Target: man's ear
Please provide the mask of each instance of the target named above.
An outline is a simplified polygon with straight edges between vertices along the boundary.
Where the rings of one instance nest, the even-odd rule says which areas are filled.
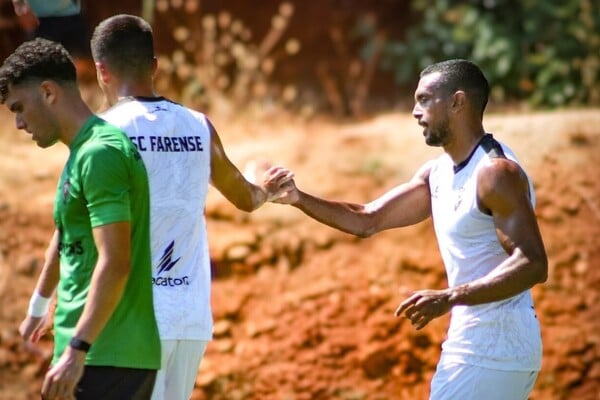
[[[41,96],[43,102],[49,105],[54,104],[57,100],[61,89],[59,85],[55,82],[50,80],[44,80],[39,84],[39,89]]]
[[[454,93],[453,97],[452,106],[452,110],[453,112],[457,112],[465,108],[467,103],[467,100],[466,95],[463,90],[458,90]]]
[[[111,79],[110,80],[111,76],[105,64],[101,62],[95,62],[95,65],[97,73],[97,77],[100,82],[105,85],[109,83]]]

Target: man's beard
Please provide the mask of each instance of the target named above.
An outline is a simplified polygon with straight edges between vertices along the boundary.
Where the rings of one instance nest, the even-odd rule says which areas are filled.
[[[450,136],[450,132],[448,123],[446,120],[435,129],[429,128],[428,133],[425,138],[426,144],[430,146],[439,147],[445,145],[448,141]]]

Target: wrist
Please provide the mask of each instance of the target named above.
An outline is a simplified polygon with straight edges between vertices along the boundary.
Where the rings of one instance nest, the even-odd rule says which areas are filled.
[[[448,301],[451,307],[457,305],[464,305],[465,295],[466,297],[468,287],[466,283],[449,289],[449,294]]]
[[[72,337],[69,343],[69,347],[75,350],[82,351],[80,352],[87,353],[90,349],[92,344],[88,342],[83,340],[76,337]]]
[[[38,318],[47,315],[49,308],[51,297],[47,298],[42,296],[35,290],[29,302],[28,314],[29,316]]]

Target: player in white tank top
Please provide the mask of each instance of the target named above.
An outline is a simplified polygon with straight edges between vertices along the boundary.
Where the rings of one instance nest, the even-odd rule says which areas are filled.
[[[498,240],[495,230],[493,218],[480,210],[477,200],[477,179],[479,170],[496,157],[505,157],[516,162],[514,153],[496,141],[488,134],[482,138],[480,143],[462,166],[455,169],[451,158],[446,154],[439,157],[432,166],[429,176],[429,185],[432,195],[431,200],[432,216],[437,239],[446,270],[449,286],[453,287],[477,280],[489,274],[508,257]],[[452,316],[447,338],[442,347],[442,357],[443,361],[470,364],[493,369],[516,371],[530,371],[539,370],[541,362],[541,340],[539,324],[535,315],[530,291],[526,290],[515,296],[498,301],[471,306],[459,305],[452,308]],[[532,207],[534,204],[533,186],[529,182],[529,191]]]
[[[212,338],[213,324],[210,299],[211,272],[204,212],[209,181],[237,208],[249,212],[261,206],[269,197],[277,195],[249,182],[227,157],[216,130],[204,115],[156,95],[153,84],[153,75],[157,66],[153,51],[152,31],[148,23],[139,17],[128,15],[117,15],[101,22],[95,30],[92,39],[92,52],[97,69],[98,81],[111,108],[100,116],[123,129],[137,147],[146,166],[150,188],[152,276],[155,313],[162,344],[162,365],[157,375],[152,400],[188,400],[193,390],[198,368],[208,340]]]
[[[394,315],[406,317],[416,329],[422,329],[433,319],[451,312],[451,320],[447,339],[443,345],[442,356],[432,382],[431,400],[526,400],[532,388],[541,363],[541,337],[529,289],[547,279],[547,257],[534,212],[533,186],[510,150],[485,133],[482,120],[489,93],[487,81],[477,66],[465,60],[451,60],[429,66],[422,72],[415,96],[413,114],[422,128],[427,145],[443,147],[444,154],[422,166],[410,181],[396,187],[367,205],[322,199],[299,190],[289,178],[290,170],[276,166],[267,171],[265,183],[268,188],[287,190],[276,202],[290,204],[324,224],[361,237],[367,237],[383,230],[412,225],[431,217],[448,277],[449,288],[417,290],[400,304]]]

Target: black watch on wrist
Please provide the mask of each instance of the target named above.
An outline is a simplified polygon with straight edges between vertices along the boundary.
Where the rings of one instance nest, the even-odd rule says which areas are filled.
[[[77,350],[87,353],[91,347],[91,344],[83,340],[73,337],[70,341],[69,346],[74,349]]]

